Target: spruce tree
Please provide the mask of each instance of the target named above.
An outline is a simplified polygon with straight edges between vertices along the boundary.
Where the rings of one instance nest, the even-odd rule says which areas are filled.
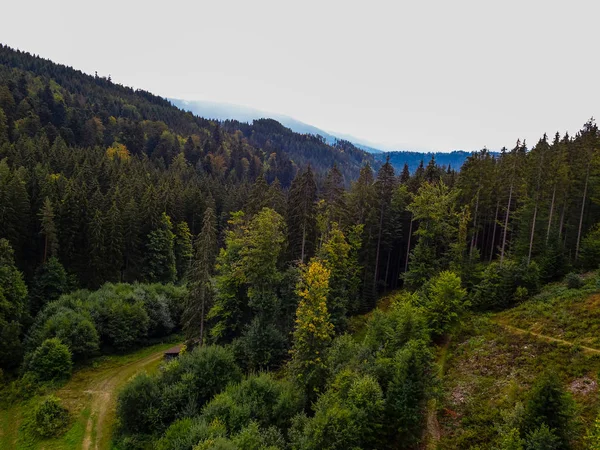
[[[378,205],[378,220],[375,256],[374,264],[373,285],[373,289],[377,290],[377,285],[380,278],[380,263],[382,250],[382,246],[387,246],[391,238],[391,214],[392,199],[395,187],[395,179],[394,170],[389,161],[389,154],[385,163],[379,171],[375,183]]]
[[[291,259],[303,262],[314,254],[316,242],[316,203],[317,189],[312,170],[310,166],[303,172],[298,174],[292,183],[288,201],[288,212],[287,216],[288,232],[288,238],[291,254]]]
[[[122,281],[123,265],[123,249],[124,245],[123,236],[123,228],[121,216],[121,212],[114,200],[111,207],[108,211],[105,220],[106,229],[105,236],[105,242],[107,278],[110,280]]]
[[[174,248],[175,256],[176,260],[177,276],[179,280],[184,280],[187,275],[190,268],[193,252],[192,236],[187,222],[183,221],[177,224],[175,235]]]
[[[211,282],[211,277],[217,252],[216,217],[213,209],[209,207],[205,210],[201,232],[194,241],[194,255],[188,280],[189,292],[186,301],[182,319],[184,332],[187,340],[199,339],[200,346],[204,344],[204,334],[205,316],[211,306],[213,293]]]
[[[150,282],[158,282],[165,283],[174,282],[177,274],[174,250],[174,236],[170,217],[163,212],[157,227],[149,233],[147,240],[144,272],[146,279]]]
[[[44,242],[43,263],[45,263],[49,257],[56,255],[58,248],[57,232],[54,220],[54,212],[52,203],[47,196],[44,201],[43,206],[39,214],[41,225],[41,233],[44,238]]]
[[[0,369],[12,369],[19,363],[22,355],[21,341],[22,325],[26,322],[27,314],[25,301],[27,296],[27,289],[21,273],[15,266],[13,251],[8,241],[2,237],[0,241]]]

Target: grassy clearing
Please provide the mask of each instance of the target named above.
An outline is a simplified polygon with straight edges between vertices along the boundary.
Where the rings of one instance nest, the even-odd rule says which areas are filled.
[[[115,417],[116,393],[134,375],[143,370],[151,372],[157,369],[162,360],[162,353],[174,343],[170,341],[151,346],[130,354],[106,356],[98,358],[79,368],[65,385],[50,392],[59,397],[70,412],[72,420],[66,432],[58,438],[42,440],[36,437],[29,425],[31,413],[42,397],[38,396],[0,411],[0,449],[43,449],[47,450],[104,449],[109,449]]]
[[[569,289],[563,285],[553,285],[544,290],[541,294],[513,309],[501,313],[496,316],[498,321],[520,328],[590,347],[600,349],[600,290],[593,279],[583,289]]]
[[[579,435],[584,435],[583,431],[595,416],[598,407],[596,375],[600,367],[600,356],[583,352],[577,348],[544,341],[528,335],[513,333],[485,318],[478,318],[473,321],[471,328],[456,340],[456,344],[452,346],[443,383],[443,397],[441,402],[440,421],[444,431],[440,449],[467,449],[479,445],[483,448],[489,448],[489,444],[496,439],[498,427],[504,422],[503,414],[511,410],[517,402],[523,400],[529,388],[539,374],[551,367],[557,371],[566,385],[573,393],[578,405]]]

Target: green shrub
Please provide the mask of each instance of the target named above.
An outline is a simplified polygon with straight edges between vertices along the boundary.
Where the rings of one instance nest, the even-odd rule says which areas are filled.
[[[69,421],[69,414],[67,409],[60,404],[60,399],[53,396],[49,396],[40,403],[35,409],[33,415],[33,420],[35,432],[40,436],[46,438],[56,436],[65,429]]]
[[[217,420],[225,424],[229,432],[238,432],[252,421],[256,421],[258,425],[264,428],[275,426],[282,430],[289,428],[293,417],[303,409],[304,401],[301,391],[291,382],[283,380],[275,380],[270,374],[262,374],[251,376],[238,384],[230,385],[225,391],[218,395],[204,407],[202,416],[209,422]]]
[[[204,404],[231,383],[240,382],[241,373],[235,362],[233,354],[229,349],[218,346],[196,347],[192,352],[183,354],[178,359],[166,365],[163,372],[157,376],[139,375],[124,387],[118,398],[117,410],[121,423],[121,431],[125,434],[153,433],[164,429],[178,419],[198,414]]]
[[[172,384],[187,379],[192,383],[192,390],[199,409],[216,394],[222,391],[228,384],[240,382],[242,375],[237,365],[232,350],[221,346],[204,346],[197,347],[192,351],[181,356],[171,370],[165,371],[162,381],[165,384]]]
[[[152,377],[145,373],[138,375],[123,388],[119,395],[117,403],[117,412],[120,422],[121,431],[128,434],[149,433],[164,426],[161,414],[161,409],[163,405],[163,400],[161,397],[161,391],[156,377]]]
[[[347,371],[339,374],[331,389],[319,397],[315,407],[315,415],[311,418],[296,418],[291,433],[294,448],[303,449],[313,449],[380,448],[381,431],[383,427],[383,421],[385,404],[381,388],[374,378],[367,375],[361,376]]]
[[[600,450],[600,416],[598,416],[588,431],[585,440],[586,440],[587,448],[590,450]]]
[[[265,429],[260,428],[256,422],[252,421],[248,426],[243,429],[237,434],[231,437],[230,439],[237,449],[252,450],[278,450],[286,448],[286,443],[281,431],[274,427],[272,427]]]
[[[393,304],[389,311],[385,312],[378,310],[374,311],[373,315],[367,324],[367,328],[364,343],[371,351],[380,353],[380,356],[387,356],[392,357],[398,349],[411,340],[416,339],[428,340],[428,335],[427,328],[424,316],[419,309],[403,301],[398,301]],[[414,301],[415,297],[409,301]]]
[[[584,285],[584,281],[581,276],[575,273],[571,272],[565,277],[566,282],[569,289],[579,289],[583,287]]]
[[[502,263],[496,262],[489,264],[485,270],[481,282],[474,289],[472,297],[472,303],[476,308],[485,310],[494,309],[504,309],[520,301],[524,300],[523,295],[526,291],[529,297],[537,294],[540,288],[540,270],[538,265],[534,262],[528,264],[526,258],[519,263],[512,260],[506,260]],[[527,289],[525,291],[522,289],[517,293],[519,287]]]
[[[411,341],[396,353],[391,364],[391,373],[388,380],[380,378],[380,382],[386,390],[385,399],[386,423],[389,435],[397,440],[408,443],[414,443],[418,441],[421,430],[421,413],[424,409],[432,383],[431,375],[433,359],[432,354],[423,341]]]
[[[217,422],[209,424],[202,418],[196,417],[194,418],[187,418],[181,419],[173,423],[166,431],[163,437],[157,441],[155,446],[156,450],[192,450],[196,444],[207,440],[225,436],[226,432],[224,425]]]
[[[497,450],[525,450],[524,442],[520,435],[519,430],[515,428],[513,428],[501,436],[499,445]]]
[[[541,375],[530,390],[525,408],[522,430],[529,434],[538,433],[545,436],[547,433],[543,430],[539,431],[541,426],[546,426],[554,434],[558,437],[561,444],[566,446],[569,440],[574,410],[574,403],[571,397],[565,390],[556,374],[551,372]]]
[[[99,348],[99,337],[94,325],[90,319],[82,314],[69,309],[62,309],[47,319],[44,324],[40,334],[43,339],[55,337],[59,338],[64,344],[68,346],[73,355],[73,359],[85,359],[95,354]]]
[[[425,293],[420,303],[424,307],[427,322],[434,336],[441,336],[450,330],[453,325],[458,322],[459,318],[466,310],[470,303],[466,299],[466,290],[461,287],[461,280],[459,276],[452,272],[448,271],[443,271],[425,285]]]
[[[119,295],[114,285],[107,284],[90,296],[90,308],[103,343],[112,347],[119,351],[129,350],[140,344],[147,336],[148,328],[150,319],[141,300]],[[123,285],[123,289],[129,289],[130,285]]]
[[[52,338],[44,341],[32,354],[27,364],[27,370],[35,374],[38,379],[44,381],[49,381],[66,379],[70,377],[72,369],[72,355],[68,347],[61,342],[58,338]]]
[[[566,448],[565,445],[557,435],[545,424],[542,424],[539,428],[532,431],[527,435],[526,439],[525,450],[558,450]]]

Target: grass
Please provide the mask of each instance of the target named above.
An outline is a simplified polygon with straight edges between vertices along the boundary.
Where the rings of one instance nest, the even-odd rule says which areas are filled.
[[[156,371],[162,360],[161,356],[162,352],[173,345],[173,340],[141,349],[133,353],[121,355],[102,356],[78,367],[71,378],[64,386],[51,389],[49,393],[55,394],[70,411],[71,421],[65,433],[58,437],[50,439],[37,438],[30,425],[32,412],[43,396],[38,395],[0,411],[0,449],[37,449],[54,450],[90,448],[109,449],[115,418],[116,395],[119,389],[134,375],[142,370],[149,372]]]
[[[540,374],[549,368],[556,371],[566,387],[572,393],[577,405],[573,449],[585,448],[581,439],[597,414],[600,403],[598,396],[597,376],[600,370],[600,355],[581,349],[583,345],[600,349],[600,340],[594,335],[600,324],[600,314],[596,311],[600,305],[600,295],[594,279],[582,288],[571,290],[560,284],[550,285],[534,298],[510,310],[495,314],[474,315],[464,323],[462,329],[454,335],[447,352],[441,397],[438,403],[438,415],[442,433],[438,449],[477,449],[492,448],[497,442],[500,428],[517,403],[524,401],[531,385]],[[555,342],[527,333],[516,332],[503,324],[564,340],[570,343]]]
[[[497,315],[498,321],[520,328],[566,340],[585,346],[600,349],[600,290],[593,279],[590,283],[580,289],[569,289],[563,285],[553,285],[546,289],[539,295],[517,307]]]

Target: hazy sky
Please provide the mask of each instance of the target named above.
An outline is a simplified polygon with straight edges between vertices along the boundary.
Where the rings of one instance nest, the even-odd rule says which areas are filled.
[[[148,90],[164,97],[227,102],[285,114],[329,131],[337,131],[398,149],[443,150],[511,147],[519,136],[532,144],[545,132],[577,132],[587,119],[600,113],[600,59],[598,55],[600,3],[596,0],[580,1],[485,1],[373,1],[263,1],[98,1],[6,1],[1,6],[0,42],[46,57],[93,74],[111,75],[114,82]]]

